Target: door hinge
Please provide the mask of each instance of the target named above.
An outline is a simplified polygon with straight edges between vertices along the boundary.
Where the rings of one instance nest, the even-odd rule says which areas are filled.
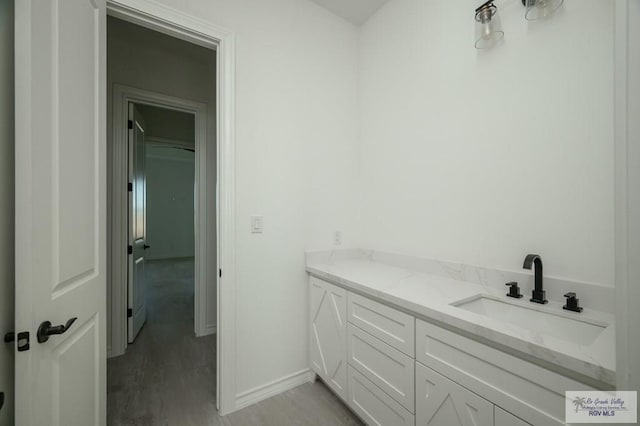
[[[128,120],[128,129],[133,129],[133,122],[132,120]]]
[[[219,277],[222,277],[222,271],[223,270],[219,269]]]
[[[128,182],[127,187],[128,192],[132,192],[133,190],[133,186],[132,182]]]
[[[133,310],[130,308],[128,308],[127,311],[127,318],[129,318],[133,317]]]
[[[127,247],[127,253],[130,254],[128,255],[133,254],[133,246],[129,245]]]
[[[28,332],[19,332],[17,335],[17,351],[21,352],[26,351],[30,349],[30,333]]]

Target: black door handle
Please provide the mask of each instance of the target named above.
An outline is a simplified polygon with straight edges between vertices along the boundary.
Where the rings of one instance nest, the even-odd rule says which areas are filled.
[[[11,343],[15,341],[15,332],[9,332],[5,334],[4,338],[4,342],[7,343]]]
[[[145,244],[144,243],[143,248],[145,250],[150,248],[150,246],[146,244]]]
[[[53,335],[57,335],[65,333],[77,319],[76,317],[69,319],[65,325],[52,326],[50,321],[46,321],[41,324],[38,329],[37,334],[37,339],[38,343],[43,343],[49,341],[49,336]]]
[[[1,410],[4,404],[4,392],[0,392],[0,410]]]

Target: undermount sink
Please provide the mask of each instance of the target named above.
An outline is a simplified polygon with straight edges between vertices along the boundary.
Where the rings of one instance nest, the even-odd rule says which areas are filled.
[[[452,303],[451,305],[501,322],[507,325],[511,325],[582,345],[590,345],[605,330],[608,324],[598,322],[588,319],[571,318],[568,314],[564,315],[547,312],[535,307],[530,307],[504,301],[494,297],[485,295],[477,295],[475,296]]]

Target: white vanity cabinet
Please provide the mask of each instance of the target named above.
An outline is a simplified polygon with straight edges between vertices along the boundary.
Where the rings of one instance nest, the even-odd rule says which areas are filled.
[[[564,426],[564,390],[593,390],[584,384],[516,356],[411,315],[389,305],[316,278],[312,276],[310,280],[311,367],[348,406],[368,424],[383,426],[446,426],[465,425],[488,426]]]
[[[346,321],[347,305],[347,290],[311,276],[309,289],[310,305],[310,360],[312,368],[337,395],[346,400],[347,376],[346,354],[347,344],[347,325]]]

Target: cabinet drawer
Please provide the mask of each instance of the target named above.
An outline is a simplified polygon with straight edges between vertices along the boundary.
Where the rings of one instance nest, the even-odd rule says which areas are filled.
[[[589,386],[520,358],[422,320],[416,320],[416,360],[442,374],[468,389],[484,397],[525,421],[535,425],[564,425],[565,409],[565,390],[592,390]]]
[[[348,363],[375,384],[381,389],[411,412],[414,412],[415,401],[414,397],[415,387],[414,371],[416,362],[411,358],[351,324],[348,324],[348,344],[347,357]]]
[[[494,405],[490,402],[473,393],[436,372],[416,362],[416,394],[417,398],[416,417],[416,426],[454,426],[459,425],[494,426]]]
[[[415,421],[414,415],[409,412],[364,376],[351,366],[348,366],[348,403],[352,410],[364,421],[369,425],[390,426],[415,426]]]
[[[348,321],[411,357],[415,355],[414,335],[415,327],[415,321],[414,317],[382,304],[349,291],[348,296]]]

